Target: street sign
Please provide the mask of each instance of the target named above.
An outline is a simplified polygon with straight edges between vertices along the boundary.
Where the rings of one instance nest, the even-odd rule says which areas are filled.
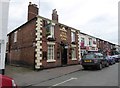
[[[5,67],[5,60],[6,46],[7,33],[8,23],[8,14],[9,4],[9,0],[0,0],[0,74],[4,72],[1,71],[4,71]]]

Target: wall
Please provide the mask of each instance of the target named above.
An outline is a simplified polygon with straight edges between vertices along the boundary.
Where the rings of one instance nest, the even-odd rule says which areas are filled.
[[[9,63],[12,64],[23,65],[33,67],[34,65],[34,53],[35,49],[34,44],[35,40],[34,42],[35,38],[35,31],[36,23],[36,19],[34,19],[21,26],[17,29],[9,34],[8,47],[8,55]],[[17,42],[14,42],[14,32],[17,31]]]

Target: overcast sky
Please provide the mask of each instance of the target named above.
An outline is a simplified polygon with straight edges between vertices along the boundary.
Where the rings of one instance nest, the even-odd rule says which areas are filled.
[[[118,43],[118,1],[120,0],[40,0],[40,2],[39,4],[39,0],[11,0],[9,8],[9,18],[8,29],[8,33],[13,30],[27,21],[27,13],[29,1],[38,5],[39,8],[40,6],[39,15],[50,19],[51,19],[52,10],[56,8],[59,16],[59,22],[61,23],[77,29],[84,33],[100,38],[104,40],[109,41],[116,44]]]

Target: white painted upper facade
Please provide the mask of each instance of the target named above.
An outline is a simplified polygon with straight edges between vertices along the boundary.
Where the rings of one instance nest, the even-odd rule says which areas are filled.
[[[80,36],[80,41],[82,42],[84,39],[84,45],[85,47],[89,47],[89,50],[98,50],[97,47],[96,38],[86,34],[81,33]]]

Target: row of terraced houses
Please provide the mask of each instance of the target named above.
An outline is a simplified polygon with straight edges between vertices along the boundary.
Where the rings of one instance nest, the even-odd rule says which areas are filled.
[[[6,59],[9,64],[19,65],[20,66],[24,66],[39,70],[40,69],[55,67],[59,66],[68,65],[79,64],[79,61],[82,57],[86,53],[94,51],[103,53],[107,55],[112,53],[116,46],[119,46],[104,40],[94,37],[84,33],[81,33],[80,30],[78,30],[76,29],[63,24],[59,23],[58,15],[56,9],[53,10],[52,15],[52,20],[42,17],[38,15],[38,11],[39,9],[36,4],[31,4],[33,3],[29,2],[28,9],[28,18],[27,22],[22,25],[14,30],[8,34],[7,53],[7,59]]]

